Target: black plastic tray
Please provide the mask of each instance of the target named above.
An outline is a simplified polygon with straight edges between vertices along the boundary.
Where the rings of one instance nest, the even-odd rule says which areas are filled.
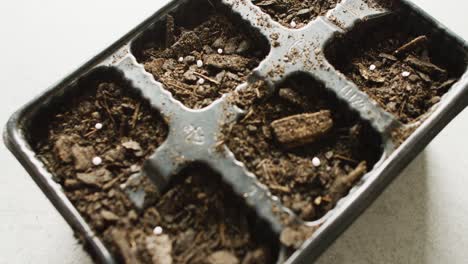
[[[393,12],[375,5],[368,5],[366,0],[344,0],[326,15],[316,18],[303,28],[297,29],[287,28],[274,21],[258,7],[246,0],[221,0],[224,5],[267,39],[271,45],[269,55],[253,72],[248,81],[263,79],[273,87],[295,72],[303,72],[320,82],[369,122],[382,136],[384,149],[381,159],[334,209],[317,221],[305,223],[319,228],[307,242],[288,259],[285,263],[311,263],[372,203],[383,190],[407,165],[468,103],[468,76],[467,67],[468,47],[465,42],[420,9],[407,1],[402,1],[399,11],[423,30],[437,36],[438,44],[447,58],[462,62],[465,72],[461,78],[426,115],[409,124],[403,124],[380,107],[328,62],[324,51],[335,38],[367,23],[378,23],[381,18]],[[113,263],[114,259],[105,246],[96,236],[68,199],[29,145],[27,136],[33,132],[28,125],[36,114],[67,94],[77,80],[96,70],[106,70],[117,71],[149,100],[169,122],[169,136],[146,163],[145,172],[159,186],[164,186],[171,177],[192,161],[201,161],[221,173],[223,180],[230,184],[238,194],[243,195],[247,204],[254,208],[258,215],[270,223],[274,231],[279,233],[283,227],[272,210],[272,205],[277,205],[290,215],[295,216],[286,208],[282,207],[280,203],[233,155],[226,147],[225,152],[213,151],[217,146],[220,124],[233,121],[243,112],[228,104],[226,94],[206,108],[199,110],[188,109],[172,97],[137,61],[132,52],[140,39],[168,14],[189,2],[196,5],[197,0],[187,1],[174,0],[115,43],[16,112],[9,120],[4,135],[6,144],[50,200],[76,232],[87,241],[93,254],[103,263]],[[400,145],[391,137],[392,133],[400,129],[416,130]],[[242,90],[245,84],[236,88]]]

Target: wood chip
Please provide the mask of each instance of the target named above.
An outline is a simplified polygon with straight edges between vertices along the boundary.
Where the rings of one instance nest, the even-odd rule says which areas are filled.
[[[56,141],[54,145],[54,151],[60,160],[67,163],[72,161],[71,149],[74,144],[75,141],[76,143],[76,139],[74,137],[66,135],[60,135],[58,139]]]
[[[136,124],[137,123],[140,111],[141,103],[138,103],[134,112],[132,119],[132,129],[135,128]]]
[[[457,82],[457,79],[451,79],[447,80],[447,81],[443,83],[438,87],[437,88],[438,91],[445,92],[450,89],[453,85],[454,84]]]
[[[220,82],[201,73],[195,72],[194,70],[193,74],[200,77],[205,79],[217,85],[220,85]]]
[[[280,235],[280,239],[281,243],[287,247],[291,248],[296,249],[300,248],[303,243],[311,236],[316,229],[316,227],[310,227],[301,225],[299,226],[291,226],[284,228]]]
[[[271,125],[278,141],[288,148],[292,148],[305,145],[313,142],[325,135],[330,131],[333,126],[333,121],[331,117],[331,112],[327,110],[324,110],[316,113],[307,113],[290,116],[274,121]]]
[[[422,81],[423,79],[424,81],[429,83],[432,82],[431,78],[426,74],[420,71],[417,71],[418,76],[421,77]]]
[[[77,173],[77,179],[83,183],[90,186],[99,187],[104,183],[108,181],[112,180],[113,176],[111,172],[108,170],[104,168],[99,168],[99,169],[92,172],[86,173]]]
[[[329,194],[331,198],[331,207],[341,198],[346,195],[349,190],[367,171],[367,165],[366,161],[362,161],[356,168],[347,175],[343,176],[338,175],[332,184],[330,188]]]
[[[274,5],[278,4],[277,3],[277,1],[275,0],[264,0],[266,1],[262,1],[258,3],[256,3],[257,6],[262,7],[266,7]]]
[[[381,76],[380,76],[378,72],[369,70],[369,68],[361,64],[358,65],[360,74],[365,80],[370,81],[376,83],[383,83],[385,82],[385,78]]]
[[[139,157],[144,155],[144,154],[140,145],[138,142],[131,140],[130,140],[122,143],[122,146],[126,149],[131,150],[134,152],[135,156]]]
[[[428,40],[427,36],[423,35],[416,38],[405,44],[396,50],[394,51],[394,55],[398,57],[404,56],[404,55],[413,50],[427,43],[429,41]]]
[[[385,53],[380,53],[378,56],[382,58],[387,59],[393,61],[398,61],[398,58],[392,55]]]
[[[237,72],[242,71],[247,67],[250,62],[250,60],[244,57],[237,55],[226,55],[214,54],[210,54],[205,57],[205,64],[212,67],[220,69],[228,70],[237,71]]]
[[[101,217],[106,221],[111,222],[117,222],[119,220],[119,216],[118,216],[112,212],[104,209],[100,211],[100,212]]]
[[[307,105],[305,101],[297,92],[290,88],[281,88],[279,91],[278,95],[283,99],[294,105],[299,106],[304,108]]]
[[[77,180],[73,179],[65,179],[64,184],[64,186],[68,189],[74,189],[79,187],[83,184]]]
[[[307,8],[299,10],[296,14],[296,16],[301,16],[308,15],[311,11],[310,9]]]
[[[77,144],[75,144],[71,149],[71,154],[73,158],[74,164],[74,168],[79,171],[84,171],[92,167],[93,166],[92,161],[93,157],[95,156],[95,152],[93,147],[91,146],[87,147],[83,147]]]
[[[432,76],[443,76],[447,74],[447,71],[429,62],[423,61],[419,59],[412,55],[409,55],[405,60],[405,62],[416,69]]]
[[[111,230],[111,235],[112,239],[116,246],[118,251],[123,259],[123,262],[126,263],[138,264],[141,263],[138,258],[137,248],[132,246],[130,242],[127,238],[126,232],[121,230],[115,229]]]

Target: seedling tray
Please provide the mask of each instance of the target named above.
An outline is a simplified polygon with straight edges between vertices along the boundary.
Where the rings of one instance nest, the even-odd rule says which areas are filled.
[[[103,81],[110,77],[122,79],[156,109],[168,125],[168,133],[164,141],[145,162],[141,172],[133,176],[132,181],[150,178],[159,192],[164,193],[169,187],[174,176],[192,163],[201,163],[220,174],[222,180],[254,211],[257,218],[268,223],[269,233],[278,238],[285,228],[285,219],[314,230],[298,250],[289,250],[279,245],[276,263],[311,263],[374,201],[383,190],[430,141],[468,104],[468,47],[465,42],[426,13],[408,1],[380,4],[370,0],[343,0],[323,15],[285,24],[284,19],[279,23],[264,11],[269,4],[258,4],[266,1],[227,0],[217,1],[176,1],[171,2],[122,38],[18,111],[8,121],[4,135],[8,147],[78,235],[82,238],[97,261],[104,263],[115,263],[116,259],[67,197],[61,185],[56,182],[38,157],[31,142],[35,135],[34,125],[46,121],[40,117],[56,104],[70,98],[86,80]],[[230,96],[262,80],[271,92],[297,75],[310,79],[344,105],[346,110],[355,113],[379,135],[381,153],[369,170],[333,208],[316,219],[304,219],[291,209],[252,173],[224,143],[225,127],[239,122],[248,113],[233,103]],[[199,106],[186,101],[175,92],[171,93],[164,81],[158,82],[142,64],[142,52],[148,42],[161,40],[165,37],[160,32],[169,14],[179,17],[196,17],[197,6],[216,5],[215,10],[229,14],[233,21],[253,32],[262,47],[269,52],[259,53],[259,64],[251,67],[248,75],[235,87]],[[418,35],[429,36],[432,46],[445,61],[455,78],[448,89],[421,115],[403,121],[382,103],[378,103],[347,76],[340,72],[334,62],[352,37],[373,30],[393,17],[402,18]],[[137,208],[142,207],[139,185],[128,188],[128,182],[122,186]],[[212,78],[200,75],[201,80],[216,84]],[[211,66],[221,67],[222,61],[211,61]],[[366,79],[369,72],[361,73]],[[396,25],[392,30],[399,32]]]

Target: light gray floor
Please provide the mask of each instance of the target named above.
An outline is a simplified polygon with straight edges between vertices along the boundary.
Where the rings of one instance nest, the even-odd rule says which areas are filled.
[[[322,257],[318,263],[463,263],[468,263],[468,161],[468,111],[465,111],[445,129],[385,192],[376,202]],[[0,5],[0,92],[0,124],[4,124],[13,111],[118,38],[163,4],[165,0],[142,0],[138,1],[106,0],[94,1],[90,0],[72,1],[46,0],[39,1],[27,0],[3,1]],[[3,171],[0,177],[0,263],[91,263],[73,236],[71,230],[18,163],[7,151],[2,142],[0,146],[0,159]],[[455,0],[414,0],[421,6],[463,37],[468,40],[468,21],[465,16],[468,4]]]

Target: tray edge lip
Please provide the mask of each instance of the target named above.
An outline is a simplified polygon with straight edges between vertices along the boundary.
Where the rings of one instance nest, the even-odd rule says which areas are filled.
[[[112,56],[120,47],[139,34],[142,29],[151,25],[163,13],[170,9],[174,5],[185,0],[171,0],[166,4],[158,9],[151,15],[102,51],[96,54],[60,79],[31,99],[12,114],[3,129],[3,136],[4,144],[20,163],[42,191],[71,227],[75,230],[73,226],[63,214],[61,209],[44,191],[43,187],[36,181],[43,180],[48,176],[39,172],[33,161],[38,161],[37,157],[30,157],[22,148],[21,144],[30,145],[24,137],[21,125],[29,110],[39,104],[41,100],[47,98],[63,86],[98,66],[101,61]],[[414,158],[436,136],[464,109],[466,105],[457,107],[446,105],[444,109],[440,106],[430,114],[429,118],[423,121],[420,127],[399,147],[387,157],[387,161],[380,165],[375,174],[382,174],[387,171],[387,182],[381,186],[382,191],[389,185]],[[380,195],[381,190],[377,195],[373,195],[370,203],[360,207],[360,212],[352,214],[345,211],[338,212],[328,221],[332,230],[322,233],[336,233],[329,237],[314,238],[312,242],[323,242],[320,251],[312,260],[316,259],[321,253],[363,213]],[[422,16],[431,22],[465,49],[468,50],[468,42],[410,0],[400,0],[411,7],[412,11]],[[468,71],[468,67],[459,81],[459,90],[457,94],[452,94],[451,100],[446,104],[452,104],[459,100],[461,104],[468,104]],[[101,240],[92,233],[83,234],[88,242],[96,243]],[[402,161],[404,166],[393,165],[396,154],[403,156]],[[309,243],[297,251],[298,255],[302,255],[311,245]],[[340,222],[346,223],[346,227],[336,231],[335,227]],[[440,125],[436,132],[428,133],[430,127]],[[340,221],[347,214],[353,215],[350,220]],[[347,209],[355,208],[356,201],[350,201],[353,203]],[[105,263],[112,263],[112,259],[104,258]],[[49,184],[46,188],[56,192]],[[443,119],[444,115],[450,115],[452,117]],[[103,252],[93,251],[97,255]],[[425,142],[422,145],[418,140]],[[361,193],[356,199],[362,196]],[[446,113],[449,109],[451,113]],[[371,189],[367,186],[366,190]]]

